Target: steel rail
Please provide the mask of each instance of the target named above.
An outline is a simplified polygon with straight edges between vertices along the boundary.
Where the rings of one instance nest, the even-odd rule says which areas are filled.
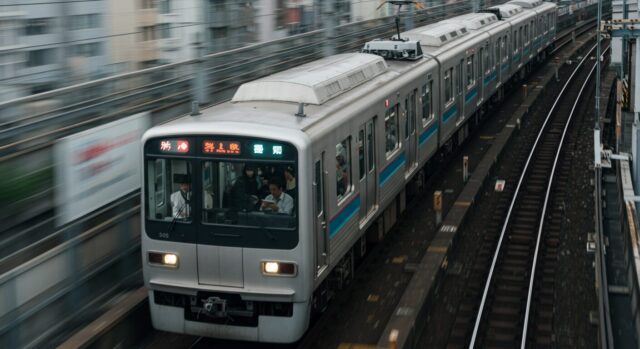
[[[533,286],[535,279],[539,249],[546,216],[548,204],[551,194],[551,189],[555,179],[555,173],[558,161],[560,157],[564,144],[564,140],[570,124],[574,115],[575,110],[579,102],[583,96],[583,92],[592,77],[596,67],[595,63],[580,89],[578,95],[573,105],[563,131],[560,141],[560,145],[557,150],[554,160],[549,182],[548,183],[544,201],[538,230],[533,262],[530,276],[530,280],[526,305],[525,310],[525,315],[523,327],[523,333],[521,339],[521,349],[526,347],[527,334],[528,330],[529,316],[533,291]]]
[[[561,97],[563,97],[565,91],[572,81],[574,77],[581,68],[583,64],[596,47],[595,45],[590,49],[589,53],[584,56],[563,87],[554,102],[537,136],[531,151],[528,157],[514,193],[507,215],[505,219],[496,250],[485,285],[481,302],[476,319],[469,348],[474,349],[482,317],[487,299],[489,290],[502,245],[515,203],[519,195],[521,186],[523,182],[531,161],[546,127]]]

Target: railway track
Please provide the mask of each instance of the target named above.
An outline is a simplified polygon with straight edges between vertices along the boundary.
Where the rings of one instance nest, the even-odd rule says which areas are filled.
[[[567,182],[566,174],[569,168],[566,162],[560,162],[560,170],[558,165],[567,128],[586,85],[576,86],[575,79],[588,80],[593,72],[584,66],[594,47],[582,60],[565,85],[546,118],[531,152],[519,160],[520,165],[515,166],[493,214],[488,221],[487,228],[468,285],[465,297],[459,308],[449,339],[448,348],[483,347],[511,348],[520,345],[524,347],[527,342],[545,345],[553,342],[553,325],[554,277],[559,241],[558,221],[562,213],[556,210],[548,216],[546,212],[552,192],[562,195],[562,185]],[[562,178],[556,183],[553,179],[557,170]],[[556,197],[556,202],[562,202],[562,197]],[[545,218],[550,220],[551,224],[545,223]],[[534,318],[529,326],[529,317]],[[532,298],[535,302],[532,308]]]

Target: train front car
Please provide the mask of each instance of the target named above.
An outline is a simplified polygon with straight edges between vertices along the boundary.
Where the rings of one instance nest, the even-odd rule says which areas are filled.
[[[142,244],[145,284],[149,291],[149,301],[153,326],[160,330],[211,337],[264,342],[294,342],[300,338],[308,326],[312,280],[306,280],[306,275],[313,275],[303,258],[310,253],[303,248],[310,245],[302,228],[311,226],[304,214],[307,205],[298,198],[305,195],[304,180],[306,166],[301,162],[307,146],[304,134],[296,130],[229,121],[215,122],[204,116],[189,117],[149,130],[144,137],[143,231]]]

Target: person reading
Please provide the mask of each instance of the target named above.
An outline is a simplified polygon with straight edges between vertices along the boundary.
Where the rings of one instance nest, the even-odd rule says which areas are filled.
[[[293,198],[282,190],[282,184],[276,180],[272,180],[269,184],[269,188],[270,194],[264,199],[262,201],[260,209],[261,211],[283,213],[291,216],[293,210],[294,204]]]

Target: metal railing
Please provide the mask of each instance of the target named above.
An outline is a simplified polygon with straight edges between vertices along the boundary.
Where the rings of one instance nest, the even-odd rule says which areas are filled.
[[[126,201],[113,204],[118,213],[95,226],[87,226],[81,222],[68,226],[55,233],[63,240],[54,247],[9,270],[4,270],[0,277],[0,348],[20,348],[39,347],[52,345],[51,338],[71,323],[81,320],[89,314],[99,312],[115,294],[125,289],[141,286],[140,257],[139,253],[140,239],[140,206],[136,203],[137,195],[132,195]],[[2,265],[10,256],[0,261]]]

